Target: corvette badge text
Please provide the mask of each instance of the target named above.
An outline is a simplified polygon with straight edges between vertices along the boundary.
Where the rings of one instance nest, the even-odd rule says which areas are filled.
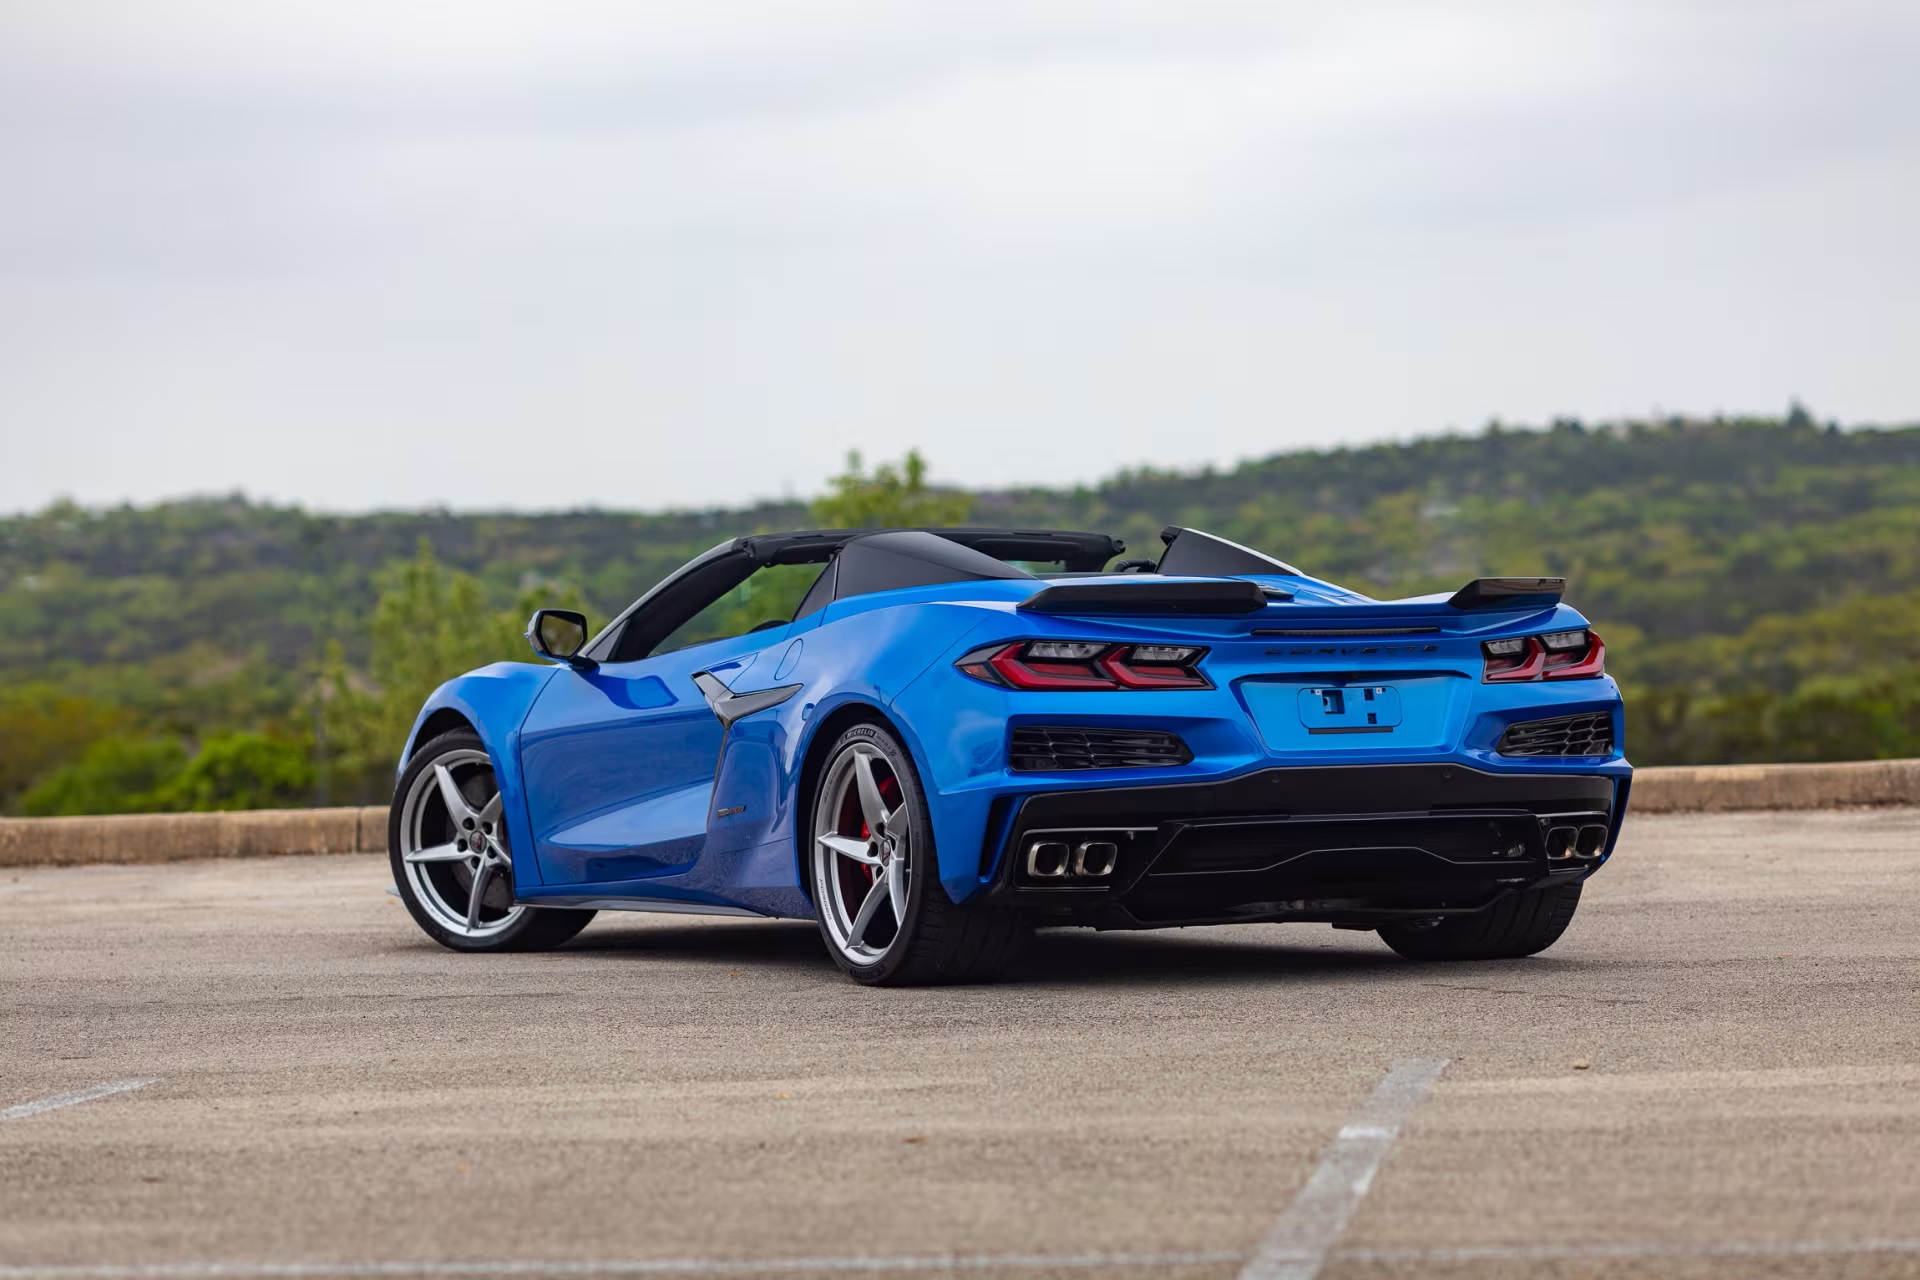
[[[1420,645],[1344,646],[1298,646],[1265,649],[1265,656],[1311,656],[1408,655],[1438,652],[1438,644]]]

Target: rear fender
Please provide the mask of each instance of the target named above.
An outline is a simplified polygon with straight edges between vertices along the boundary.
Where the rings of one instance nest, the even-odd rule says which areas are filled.
[[[770,736],[782,746],[779,788],[791,803],[768,805],[775,818],[763,839],[788,841],[794,852],[796,882],[805,887],[801,818],[811,797],[801,795],[805,766],[812,751],[832,745],[821,738],[822,727],[841,721],[853,709],[886,724],[904,744],[914,764],[937,829],[945,834],[949,819],[926,743],[909,718],[896,712],[895,699],[925,671],[962,651],[971,633],[996,613],[973,606],[918,600],[888,607],[874,607],[873,598],[856,597],[830,606],[819,628],[805,634],[802,657],[780,683],[802,682],[803,692],[771,713],[781,724]],[[968,867],[978,860],[975,848],[961,858]],[[942,881],[947,882],[950,858],[942,858]]]

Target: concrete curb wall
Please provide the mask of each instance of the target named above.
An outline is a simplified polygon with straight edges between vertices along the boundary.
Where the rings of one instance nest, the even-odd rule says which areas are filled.
[[[384,806],[310,809],[0,819],[0,867],[102,863],[145,864],[205,858],[229,858],[386,851],[388,811]]]
[[[117,863],[144,864],[194,859],[386,851],[387,808],[375,807],[48,818],[0,819],[0,867]],[[1742,810],[1817,809],[1852,806],[1920,806],[1920,759],[1840,763],[1647,768],[1635,772],[1631,813],[1721,812]]]
[[[1902,759],[1843,763],[1670,767],[1636,770],[1628,811],[1632,813],[1719,812],[1747,810],[1817,809],[1864,806],[1920,806],[1920,759]]]

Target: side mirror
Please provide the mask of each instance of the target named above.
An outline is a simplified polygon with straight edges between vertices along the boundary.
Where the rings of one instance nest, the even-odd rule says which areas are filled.
[[[535,611],[529,621],[525,635],[533,650],[542,657],[567,663],[577,668],[590,668],[598,664],[579,654],[588,639],[587,621],[583,614],[569,610],[543,608]]]

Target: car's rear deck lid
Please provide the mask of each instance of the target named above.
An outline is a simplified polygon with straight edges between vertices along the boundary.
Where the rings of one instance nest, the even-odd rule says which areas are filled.
[[[1257,613],[1266,607],[1269,597],[1259,584],[1245,579],[1166,579],[1146,576],[1060,583],[1042,589],[1019,604],[1020,609],[1029,613],[1084,615],[1243,615]]]

